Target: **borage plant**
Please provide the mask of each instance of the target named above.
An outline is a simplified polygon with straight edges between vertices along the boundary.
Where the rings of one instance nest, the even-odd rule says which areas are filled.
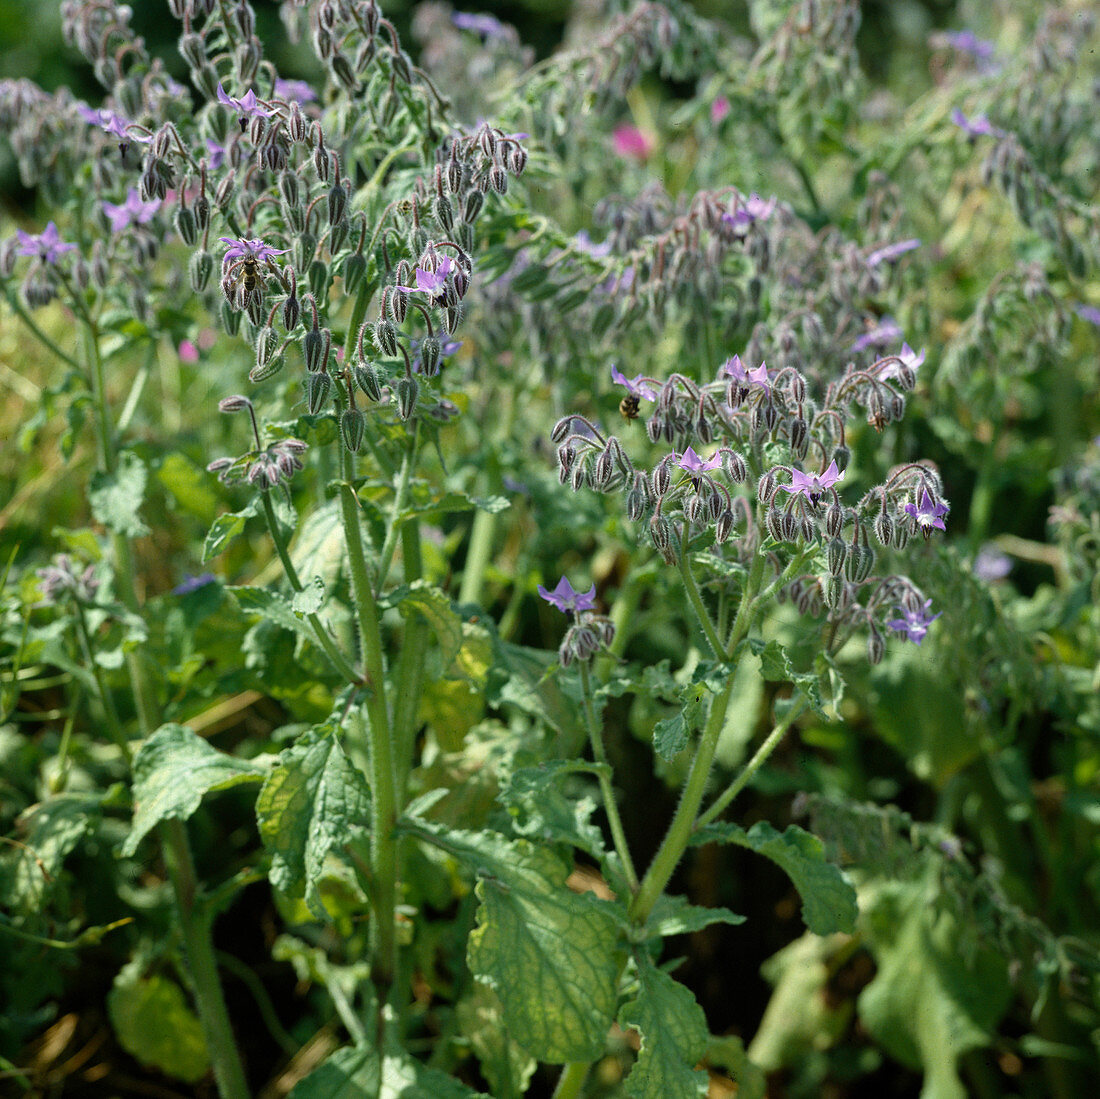
[[[920,645],[938,615],[936,599],[892,565],[922,559],[949,512],[935,465],[901,458],[896,430],[923,362],[891,315],[920,317],[908,266],[916,250],[892,179],[861,164],[859,194],[837,229],[810,166],[847,136],[857,98],[856,4],[752,5],[758,49],[739,97],[717,67],[742,71],[709,26],[678,5],[637,4],[581,48],[529,69],[514,32],[491,19],[421,20],[427,58],[439,37],[454,96],[414,64],[374,0],[283,4],[287,29],[308,39],[322,75],[316,86],[284,79],[264,54],[249,4],[171,0],[191,89],[170,78],[113,2],[64,3],[65,30],[109,93],[98,107],[18,81],[0,88],[0,110],[25,179],[50,210],[43,230],[13,234],[0,255],[7,305],[66,375],[46,388],[28,436],[64,411],[66,457],[91,437],[90,530],[59,531],[63,554],[9,576],[19,595],[3,622],[15,669],[3,701],[57,687],[35,669],[64,673],[42,774],[12,770],[20,817],[3,860],[13,975],[42,972],[41,949],[111,963],[107,1011],[120,1044],[139,1060],[189,1082],[212,1073],[223,1096],[252,1095],[269,1075],[224,984],[243,983],[288,1063],[279,1084],[294,1094],[517,1095],[553,1080],[559,1099],[620,1089],[639,1098],[704,1094],[702,1063],[729,1068],[748,1095],[761,1081],[736,1039],[715,1039],[691,990],[671,975],[663,940],[743,918],[670,892],[688,848],[731,843],[777,862],[800,892],[806,926],[819,936],[856,930],[856,889],[807,830],[732,822],[729,810],[803,715],[835,716],[844,684],[843,645],[877,665],[889,643]],[[568,122],[573,103],[615,111],[648,66],[703,83],[686,121],[756,129],[760,159],[782,161],[791,202],[711,179],[686,201],[635,175],[658,148],[639,127],[618,127],[618,196],[589,168],[600,112]],[[631,841],[623,711],[633,704],[665,774],[683,787],[654,853]],[[531,174],[581,196],[610,231],[602,245],[555,222],[523,186]],[[492,122],[460,123],[449,99],[474,101],[487,56],[525,71]],[[44,1027],[56,989],[3,976],[16,1048]],[[940,111],[950,141],[1007,140],[974,111],[952,122]],[[324,994],[295,1002],[295,1031],[277,994],[288,974]],[[243,698],[255,723],[214,747],[227,708]],[[252,963],[214,949],[229,924],[245,926]],[[1030,303],[1047,285],[1025,267],[1001,285]],[[532,646],[537,591],[558,654]],[[639,637],[641,612],[674,625],[672,643]],[[590,1070],[611,1049],[630,1068],[619,1083]],[[610,530],[617,545],[614,571],[585,557]],[[764,719],[738,696],[747,680],[764,680]],[[999,157],[1008,181],[1029,176],[1011,147]],[[627,425],[615,435],[599,419],[618,404]],[[547,435],[556,447],[561,487],[550,486]],[[729,169],[700,153],[700,176]]]

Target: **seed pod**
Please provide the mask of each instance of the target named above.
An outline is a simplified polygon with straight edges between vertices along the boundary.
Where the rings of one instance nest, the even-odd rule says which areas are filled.
[[[213,271],[214,264],[212,255],[204,250],[199,250],[192,255],[189,265],[189,274],[192,287],[196,293],[201,293],[205,290]],[[95,257],[93,257],[93,278],[96,274],[95,265]]]
[[[302,341],[303,354],[307,371],[313,373],[327,368],[331,347],[331,331],[327,328],[320,328],[316,326],[307,331]]]
[[[340,430],[343,443],[347,450],[353,453],[358,453],[363,443],[366,422],[364,414],[357,407],[350,407],[343,410],[340,419]]]
[[[326,372],[319,372],[307,374],[303,384],[305,385],[307,409],[311,415],[317,415],[323,410],[331,390],[332,380]]]
[[[415,376],[406,375],[399,378],[395,386],[399,418],[406,422],[410,420],[415,410],[421,386]]]
[[[396,357],[398,353],[397,331],[393,323],[387,319],[382,318],[375,325],[373,331],[373,337],[376,346],[381,353],[389,357]]]

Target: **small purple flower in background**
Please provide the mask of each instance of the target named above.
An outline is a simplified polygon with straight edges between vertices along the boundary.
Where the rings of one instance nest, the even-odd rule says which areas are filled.
[[[227,153],[226,147],[218,143],[211,138],[206,138],[206,144],[208,152],[207,161],[210,169],[215,171],[223,166]]]
[[[265,243],[261,238],[243,239],[219,237],[219,241],[229,245],[223,258],[223,268],[229,267],[236,261],[253,261],[260,263],[267,261],[275,256],[285,254],[286,250],[279,250]]]
[[[818,474],[807,474],[796,469],[791,469],[791,484],[777,487],[793,495],[802,494],[812,505],[816,506],[822,494],[833,487],[843,479],[844,474],[838,470],[835,460],[832,460],[826,470]]]
[[[737,204],[734,209],[721,215],[721,220],[736,229],[744,229],[759,220],[765,220],[774,212],[777,202],[775,196],[765,201],[758,193],[754,192]]]
[[[893,261],[906,253],[919,247],[921,243],[919,239],[914,238],[882,247],[870,252],[865,261],[868,268],[874,268],[885,262]]]
[[[317,95],[309,83],[303,80],[276,78],[273,91],[275,97],[291,102],[296,102],[300,104],[316,101]]]
[[[130,187],[124,204],[118,205],[104,200],[103,208],[109,220],[112,232],[117,233],[135,224],[148,224],[162,204],[160,199],[153,199],[149,201],[143,201],[138,191]]]
[[[181,362],[192,364],[199,362],[199,351],[196,345],[190,339],[183,339],[178,346],[178,355]]]
[[[881,346],[892,343],[902,337],[902,331],[894,319],[889,316],[884,316],[881,320],[868,329],[864,334],[857,338],[851,346],[852,352],[858,352],[870,347]]]
[[[1011,558],[1006,554],[994,543],[986,543],[980,549],[973,562],[972,571],[975,577],[986,582],[992,582],[1000,580],[1006,577],[1012,569],[1013,565]]]
[[[643,162],[649,158],[658,146],[654,138],[635,126],[623,125],[615,128],[613,132],[613,146],[617,155],[623,158],[628,158]]]
[[[1100,327],[1100,307],[1079,303],[1074,307],[1076,314],[1084,320],[1096,326]]]
[[[424,293],[434,298],[438,297],[443,291],[445,286],[447,277],[453,269],[454,265],[450,257],[446,256],[441,261],[436,270],[432,271],[418,266],[415,270],[416,286],[398,286],[399,290],[412,293]]]
[[[247,128],[248,120],[253,117],[268,118],[272,116],[273,112],[257,99],[254,91],[250,88],[243,97],[231,97],[226,92],[220,82],[217,91],[217,98],[219,102],[234,109],[237,112],[242,131]]]
[[[507,31],[504,25],[492,15],[481,13],[454,12],[451,17],[452,23],[457,29],[469,31],[478,34],[484,40],[508,38]]]
[[[188,594],[216,581],[216,577],[211,572],[206,572],[196,576],[186,576],[184,580],[172,590],[172,594],[179,596]]]
[[[932,37],[932,44],[945,46],[967,54],[981,61],[987,61],[991,59],[995,51],[995,46],[992,41],[979,39],[971,30],[968,29],[956,32],[942,32]]]
[[[924,601],[923,607],[915,611],[904,608],[899,608],[900,617],[887,621],[887,627],[903,635],[904,639],[920,645],[927,633],[929,625],[943,613],[930,614],[931,599]]]
[[[626,378],[614,365],[611,371],[611,376],[613,383],[623,386],[630,397],[652,401],[657,399],[657,393],[649,383],[645,380],[645,376],[641,374],[636,375],[631,379]]]
[[[979,136],[1000,136],[1003,132],[993,127],[985,113],[968,118],[958,107],[951,112],[951,121],[966,133],[969,138],[975,138]]]
[[[676,462],[679,467],[691,474],[696,474],[706,471],[711,471],[721,466],[721,456],[717,454],[705,461],[689,446]]]
[[[19,243],[17,250],[18,255],[35,257],[47,265],[54,265],[63,253],[76,250],[77,245],[62,241],[54,221],[50,221],[39,235],[31,235],[20,229],[16,230]]]
[[[594,258],[604,258],[610,254],[612,247],[610,238],[599,244],[593,243],[587,230],[583,229],[575,233],[573,244],[574,250],[582,252]]]
[[[505,490],[509,492],[525,496],[530,496],[530,490],[526,484],[513,478],[505,473],[502,478],[502,484]]]
[[[918,353],[913,351],[907,342],[903,342],[902,348],[897,357],[901,360],[901,365],[892,361],[882,368],[878,376],[883,380],[888,380],[900,377],[902,365],[915,374],[925,360],[925,350],[923,349]]]
[[[906,504],[903,510],[913,518],[927,537],[934,528],[945,532],[945,525],[942,518],[950,512],[947,506],[933,498],[926,488],[922,490],[919,505]]]
[[[124,153],[129,144],[135,141],[142,144],[150,143],[152,139],[151,135],[140,133],[130,133],[130,127],[134,124],[110,109],[94,109],[82,103],[77,103],[77,111],[88,124],[97,125],[107,134],[116,138],[119,143],[120,151]]]
[[[767,387],[769,381],[766,363],[762,361],[759,366],[750,370],[746,368],[739,356],[735,354],[732,358],[728,359],[721,370],[726,374],[731,377],[742,386],[746,387],[755,384]]]
[[[537,586],[538,594],[545,600],[564,613],[572,612],[577,613],[593,609],[595,602],[595,584],[587,592],[579,593],[574,590],[568,579],[563,576],[553,591],[549,591],[542,585]]]
[[[720,95],[712,101],[710,109],[710,116],[712,124],[717,125],[721,123],[730,113],[731,107],[729,99],[725,95]]]

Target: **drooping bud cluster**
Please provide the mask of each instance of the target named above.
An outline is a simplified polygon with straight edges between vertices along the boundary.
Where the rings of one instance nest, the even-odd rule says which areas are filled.
[[[607,437],[589,418],[574,414],[559,420],[550,437],[557,446],[559,479],[576,491],[584,487],[623,496],[627,518],[640,526],[664,561],[673,565],[686,556],[691,545],[710,546],[713,553],[748,569],[758,554],[766,552],[777,574],[795,560],[817,567],[791,594],[807,606],[812,592],[833,623],[849,625],[859,616],[870,626],[871,616],[898,606],[918,612],[906,580],[875,575],[877,556],[872,539],[883,549],[902,550],[914,534],[943,530],[948,510],[937,471],[928,463],[906,463],[891,470],[884,482],[865,492],[854,504],[845,502],[840,491],[849,458],[844,426],[854,408],[863,406],[876,429],[899,416],[919,359],[906,346],[901,354],[884,356],[863,370],[852,364],[816,400],[806,377],[790,367],[771,372],[764,362],[750,368],[736,355],[723,364],[713,381],[702,384],[675,373],[663,383],[640,375],[629,379],[613,368],[612,380],[626,388],[632,405],[623,415],[637,417],[642,399],[654,405],[645,427],[650,442],[659,449],[650,470],[636,468],[616,436]],[[859,591],[868,584],[879,594],[859,605]],[[879,626],[871,630],[872,651],[878,653]],[[898,631],[914,639],[919,622],[910,631]]]

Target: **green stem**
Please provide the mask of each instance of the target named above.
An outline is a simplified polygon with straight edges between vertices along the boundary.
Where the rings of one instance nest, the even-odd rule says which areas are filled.
[[[691,838],[730,701],[734,677],[731,672],[722,691],[713,699],[705,728],[702,734],[685,783],[681,799],[665,837],[648,870],[630,906],[629,912],[632,922],[639,926],[645,923],[672,876]]]
[[[128,766],[133,758],[112,697],[105,684],[101,668],[94,658],[91,641],[83,608],[77,602],[75,618],[84,662],[89,669],[94,680],[108,735],[118,746]]]
[[[372,590],[367,570],[357,497],[346,475],[339,487],[342,519],[347,545],[352,587],[370,692],[366,705],[369,722],[368,738],[372,800],[371,867],[373,877],[373,898],[376,919],[373,928],[373,954],[372,977],[379,994],[379,1010],[385,1003],[394,980],[396,956],[395,922],[397,859],[394,829],[396,822],[396,781],[387,698],[379,609]],[[341,448],[342,473],[349,472],[348,453]]]
[[[362,675],[357,672],[343,652],[337,646],[320,617],[315,613],[310,613],[306,617],[313,629],[318,643],[340,674],[350,683],[362,683]],[[301,592],[303,587],[281,533],[270,497],[270,491],[266,489],[261,492],[261,498],[270,535],[289,582],[295,592]]]
[[[727,659],[727,651],[717,633],[712,620],[702,601],[700,592],[688,559],[686,544],[683,544],[678,559],[678,567],[692,607],[714,655],[720,661]]]
[[[564,1066],[552,1099],[579,1099],[582,1093],[583,1085],[590,1067],[587,1062],[574,1062]]]
[[[399,473],[390,517],[390,521],[380,556],[377,574],[377,584],[376,595],[380,593],[385,583],[396,547],[396,541],[403,527],[400,517],[407,503],[412,471],[415,465],[418,444],[419,424],[409,436]]]
[[[74,358],[59,347],[50,337],[46,335],[33,319],[20,302],[17,295],[5,287],[4,294],[9,305],[29,331],[56,357],[83,375],[84,367]]]
[[[637,893],[639,886],[637,875],[629,850],[611,782],[612,771],[605,749],[600,720],[594,705],[588,663],[582,660],[579,664],[586,722],[594,758],[598,766],[597,775],[616,852],[622,864],[625,876],[631,893]]]
[[[407,621],[395,677],[399,688],[394,704],[394,731],[397,804],[404,806],[408,779],[415,751],[416,720],[425,672],[424,662],[429,635],[428,623],[421,615],[415,614]],[[406,584],[411,584],[423,576],[419,523],[411,519],[402,526],[402,554]]]
[[[474,516],[458,600],[462,604],[480,604],[486,569],[491,558],[496,528],[496,516],[492,512],[477,510]]]
[[[805,710],[807,705],[806,701],[800,697],[797,702],[792,700],[788,713],[776,725],[735,779],[699,818],[695,827],[702,827],[716,819],[744,788],[774,751],[789,728]]]

